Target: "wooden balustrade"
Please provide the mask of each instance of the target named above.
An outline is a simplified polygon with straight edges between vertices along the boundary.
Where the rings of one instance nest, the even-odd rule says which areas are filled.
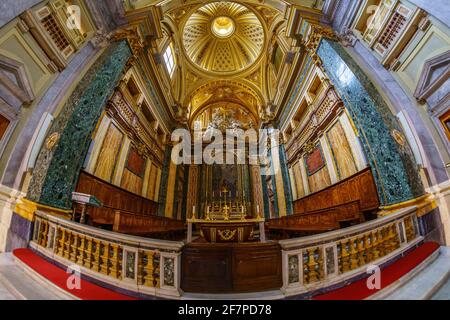
[[[36,214],[33,234],[30,247],[51,259],[66,266],[77,265],[82,273],[107,284],[146,294],[167,297],[178,297],[180,287],[189,292],[248,292],[281,288],[285,296],[296,295],[339,284],[344,285],[353,279],[365,274],[369,265],[381,265],[403,254],[424,240],[419,233],[417,218],[417,207],[408,207],[388,216],[347,228],[312,236],[266,243],[250,243],[242,245],[213,245],[206,243],[194,243],[186,245],[182,242],[154,240],[102,230],[63,219],[40,212]]]
[[[67,266],[75,264],[81,268],[81,272],[104,282],[151,295],[172,296],[179,296],[178,266],[182,248],[184,244],[180,242],[147,239],[133,236],[128,236],[83,225],[38,212],[35,218],[35,228],[30,246],[45,255]]]
[[[401,210],[393,215],[352,227],[309,237],[278,241],[282,248],[283,262],[283,289],[286,294],[296,294],[310,290],[317,287],[321,287],[335,283],[342,283],[358,274],[365,273],[367,265],[380,265],[385,262],[391,257],[416,245],[424,239],[419,235],[416,213],[418,208],[412,207]]]

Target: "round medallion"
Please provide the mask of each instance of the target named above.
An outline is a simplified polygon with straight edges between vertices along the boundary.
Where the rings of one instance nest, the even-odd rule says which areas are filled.
[[[49,136],[46,142],[46,148],[51,151],[55,146],[59,139],[60,135],[58,132],[55,132]]]
[[[404,147],[406,143],[406,142],[405,138],[401,132],[396,129],[395,128],[392,132],[392,135],[394,139],[400,146]]]

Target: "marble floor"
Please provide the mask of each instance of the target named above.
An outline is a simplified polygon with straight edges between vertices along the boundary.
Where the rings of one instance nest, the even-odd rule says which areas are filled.
[[[443,300],[450,300],[450,248],[441,248],[441,253],[438,258],[418,274],[414,278],[385,298],[389,300],[413,300],[422,299]],[[12,254],[8,253],[0,254],[0,300],[56,300],[61,299],[61,296],[44,284],[28,274],[15,263]],[[187,294],[182,298],[187,300],[208,299],[208,295],[194,294]],[[245,294],[238,298],[245,299],[257,299],[268,298],[255,294]],[[268,295],[272,298],[281,297],[280,292],[275,291]],[[231,298],[225,296],[221,298]]]
[[[0,254],[0,300],[56,300],[61,299],[57,294],[44,285],[43,285],[24,272],[15,262],[11,253]]]
[[[433,295],[432,300],[450,300],[450,277],[445,284]]]
[[[448,282],[450,278],[450,248],[446,247],[441,247],[439,256],[410,280],[383,299],[386,300],[428,300],[436,297],[437,292],[441,291],[440,296],[439,294],[440,299],[450,300],[450,285]],[[447,282],[447,284],[442,287],[442,285]]]

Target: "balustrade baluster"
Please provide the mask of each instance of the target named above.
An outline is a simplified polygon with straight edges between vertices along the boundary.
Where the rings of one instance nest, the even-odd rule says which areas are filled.
[[[82,266],[83,264],[84,257],[85,251],[85,237],[84,235],[80,235],[79,238],[79,242],[77,260],[77,264]]]
[[[100,269],[100,260],[101,248],[101,244],[99,240],[97,239],[93,239],[93,253],[92,270],[97,271],[97,273]]]
[[[110,245],[110,252],[111,250],[110,257],[110,266],[109,275],[115,278],[119,278],[119,263],[118,259],[119,253],[119,245],[113,243],[111,244]]]
[[[41,221],[40,228],[39,239],[38,244],[46,249],[48,237],[48,233],[49,225],[47,221]]]
[[[61,229],[55,226],[55,241],[53,249],[53,252],[58,255],[59,247],[60,249],[60,242],[62,234],[61,233]]]
[[[365,258],[366,253],[366,249],[364,245],[364,236],[357,238],[357,244],[359,260],[358,262],[360,267],[365,265],[366,263],[366,256]]]
[[[303,268],[303,283],[308,284],[309,282],[309,274],[308,259],[308,255],[306,251],[303,251],[301,255],[302,260],[301,263],[301,264]]]
[[[366,233],[364,237],[364,244],[366,255],[366,263],[368,263],[372,261],[373,259],[373,240],[372,233]]]
[[[383,229],[383,233],[384,245],[385,250],[384,254],[387,255],[392,252],[392,244],[391,239],[392,237],[391,230],[390,226],[388,226]]]
[[[107,242],[103,242],[103,240],[100,244],[101,248],[100,267],[100,272],[106,275],[108,274],[109,262],[109,243]]]
[[[64,255],[64,251],[67,234],[65,229],[60,229],[61,238],[60,239],[58,242],[58,246],[57,255],[62,256]]]
[[[311,283],[319,281],[318,280],[319,275],[316,269],[317,262],[315,260],[315,249],[313,248],[309,248],[311,249],[307,249],[308,255],[308,271],[309,269],[308,278],[308,283]]]
[[[400,246],[400,240],[396,225],[397,224],[392,224],[390,227],[390,245],[391,251],[389,252],[392,252],[399,248]]]
[[[153,263],[153,259],[154,253],[149,251],[144,251],[143,257],[144,256],[146,260],[146,261],[144,269],[144,285],[149,287],[153,287],[154,286],[153,267],[154,269]]]
[[[76,263],[77,259],[77,252],[79,239],[79,235],[75,233],[74,232],[72,239],[72,241],[70,247],[70,259],[71,261]]]
[[[92,238],[88,237],[86,237],[85,242],[85,256],[83,261],[83,265],[88,268],[91,268],[92,250],[92,242],[93,242]]]
[[[316,251],[318,256],[316,260],[317,260],[317,264],[316,268],[318,273],[319,279],[319,280],[323,280],[325,277],[324,259],[323,252],[323,248],[318,247]]]
[[[358,252],[356,248],[357,243],[354,241],[358,239],[352,238],[349,240],[350,250],[350,269],[352,270],[357,269],[359,265],[358,264],[359,260],[358,256]]]
[[[64,245],[64,258],[68,260],[69,260],[70,254],[70,247],[73,235],[72,232],[68,231],[67,230],[67,235],[65,244]]]
[[[407,240],[407,242],[408,242],[412,241],[415,237],[415,232],[413,222],[413,218],[411,217],[407,217],[404,221]]]
[[[350,270],[350,266],[349,262],[350,256],[347,247],[348,239],[343,239],[345,240],[341,240],[342,261],[342,272],[344,273],[349,271]]]
[[[384,232],[383,229],[385,228],[379,228],[377,233],[378,245],[379,258],[385,256],[386,252]]]
[[[372,234],[372,248],[373,260],[377,260],[380,256],[379,246],[380,244],[377,230],[375,230],[371,232]]]

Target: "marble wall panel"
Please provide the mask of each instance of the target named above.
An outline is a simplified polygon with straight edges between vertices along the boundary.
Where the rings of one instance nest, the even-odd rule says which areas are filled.
[[[353,175],[358,172],[355,162],[351,149],[343,128],[340,122],[336,122],[331,129],[327,132],[327,136],[332,152],[338,173],[339,180],[342,180]]]
[[[143,179],[127,169],[125,169],[123,173],[123,175],[121,185],[122,188],[131,192],[139,195],[142,193],[143,183]]]
[[[126,64],[131,56],[131,51],[126,41],[112,43],[101,55],[79,83],[63,107],[60,114],[53,123],[48,136],[56,137],[56,143],[49,148],[45,145],[41,150],[37,160],[28,192],[28,198],[33,201],[63,209],[71,209],[71,195],[77,181],[79,173],[87,154],[93,131],[101,115],[108,100],[121,77]]]
[[[363,147],[374,174],[381,202],[384,206],[409,200],[424,194],[424,189],[418,173],[418,168],[416,164],[410,147],[405,138],[399,123],[371,81],[358,65],[338,43],[324,38],[319,46],[318,54],[322,61],[323,67],[335,86],[351,116],[360,134]]]
[[[313,193],[321,190],[331,185],[331,181],[328,169],[325,165],[323,168],[312,175],[308,177],[309,188],[311,193]]]
[[[94,175],[103,180],[110,182],[112,178],[123,139],[123,135],[119,129],[112,123],[109,127],[104,139],[102,147],[96,163],[96,168],[94,172]]]

